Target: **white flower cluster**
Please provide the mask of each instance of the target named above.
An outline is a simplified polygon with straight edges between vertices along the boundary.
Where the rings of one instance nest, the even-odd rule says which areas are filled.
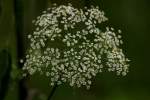
[[[34,22],[36,29],[33,33],[28,35],[28,39],[30,40],[30,46],[27,52],[24,63],[23,70],[27,71],[31,75],[35,73],[35,72],[39,72],[50,78],[51,82],[51,85],[58,84],[62,84],[60,83],[66,82],[70,84],[70,86],[75,86],[80,87],[84,84],[89,89],[92,82],[91,81],[92,77],[96,76],[96,74],[101,73],[104,69],[108,69],[108,71],[116,71],[118,75],[126,75],[128,71],[128,60],[123,53],[121,47],[120,49],[120,44],[122,44],[121,35],[120,36],[121,31],[119,30],[116,35],[113,28],[107,28],[104,32],[101,30],[99,25],[108,19],[104,16],[104,11],[100,11],[98,7],[92,7],[89,9],[86,8],[82,9],[73,8],[70,4],[66,6],[64,5],[56,6],[56,5],[52,7],[47,9],[47,11],[44,11],[42,15],[37,18]]]

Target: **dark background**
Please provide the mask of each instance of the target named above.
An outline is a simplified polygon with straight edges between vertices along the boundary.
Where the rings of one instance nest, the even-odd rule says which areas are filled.
[[[119,77],[114,74],[116,73],[107,73],[107,72],[100,74],[93,80],[93,84],[90,90],[87,90],[83,88],[78,89],[69,87],[67,84],[62,85],[57,88],[53,97],[52,100],[150,100],[150,52],[150,20],[149,22],[150,14],[150,4],[149,0],[0,0],[0,51],[5,50],[9,53],[6,56],[10,55],[11,61],[12,66],[8,65],[5,58],[4,59],[5,55],[0,55],[0,77],[2,82],[3,74],[8,66],[10,66],[13,72],[10,73],[10,77],[17,77],[13,74],[18,72],[16,70],[19,65],[17,59],[21,58],[24,54],[25,49],[27,48],[26,35],[32,32],[33,28],[31,21],[43,12],[42,11],[49,7],[53,3],[57,3],[58,5],[63,4],[67,4],[69,1],[74,6],[80,8],[84,7],[86,5],[98,5],[105,12],[107,17],[109,18],[109,22],[108,26],[112,26],[116,29],[121,29],[123,33],[123,39],[124,43],[123,47],[125,55],[131,60],[130,65],[130,71],[126,77]],[[35,75],[26,81],[30,96],[34,98],[34,100],[39,100],[43,99],[47,97],[51,89],[49,85],[48,80],[44,77],[37,75]],[[6,93],[5,100],[18,100],[19,92],[17,80],[15,85],[9,84],[8,90]],[[4,85],[0,87],[7,86]]]

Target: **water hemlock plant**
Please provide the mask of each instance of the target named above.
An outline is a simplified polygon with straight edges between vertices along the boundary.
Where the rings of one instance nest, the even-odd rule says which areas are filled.
[[[28,34],[29,43],[29,47],[26,53],[26,57],[20,62],[24,63],[23,67],[24,73],[23,75],[29,74],[32,75],[36,73],[41,73],[39,74],[44,75],[50,79],[50,85],[58,85],[63,83],[67,83],[71,86],[79,87],[84,86],[88,89],[92,83],[91,79],[99,73],[101,73],[105,70],[112,71],[116,72],[117,75],[121,75],[125,76],[128,72],[128,65],[129,67],[128,60],[125,56],[120,46],[123,43],[121,37],[121,29],[115,32],[113,28],[106,26],[105,30],[101,29],[100,25],[108,20],[105,16],[103,11],[100,10],[99,7],[95,7],[91,6],[91,8],[86,8],[82,9],[75,8],[70,4],[66,5],[59,5],[61,6],[54,5],[50,8],[43,12],[42,15],[38,16],[36,20],[33,21],[33,23],[36,27],[32,34]]]

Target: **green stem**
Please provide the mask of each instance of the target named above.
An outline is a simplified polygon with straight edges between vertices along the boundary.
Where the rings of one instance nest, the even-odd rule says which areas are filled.
[[[55,85],[52,89],[47,99],[47,100],[51,100],[51,99],[55,92],[58,86],[56,83]]]

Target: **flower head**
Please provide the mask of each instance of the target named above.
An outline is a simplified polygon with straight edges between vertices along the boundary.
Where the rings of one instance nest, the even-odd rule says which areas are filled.
[[[92,7],[89,9],[77,9],[70,5],[62,5],[56,6],[50,8],[46,11],[34,21],[33,21],[36,28],[33,33],[28,35],[28,39],[30,40],[30,45],[26,57],[24,64],[23,69],[28,71],[30,75],[35,74],[33,73],[39,72],[43,74],[51,79],[51,85],[58,84],[62,84],[60,83],[66,82],[70,84],[70,86],[75,86],[80,87],[84,85],[89,88],[92,83],[91,79],[98,74],[102,72],[104,68],[110,71],[116,71],[117,75],[126,75],[128,71],[128,60],[123,53],[122,49],[120,48],[120,44],[122,44],[121,35],[120,36],[121,31],[115,33],[113,28],[106,27],[106,31],[102,31],[99,25],[104,22],[108,20],[104,15],[104,12],[97,7],[96,8]]]

